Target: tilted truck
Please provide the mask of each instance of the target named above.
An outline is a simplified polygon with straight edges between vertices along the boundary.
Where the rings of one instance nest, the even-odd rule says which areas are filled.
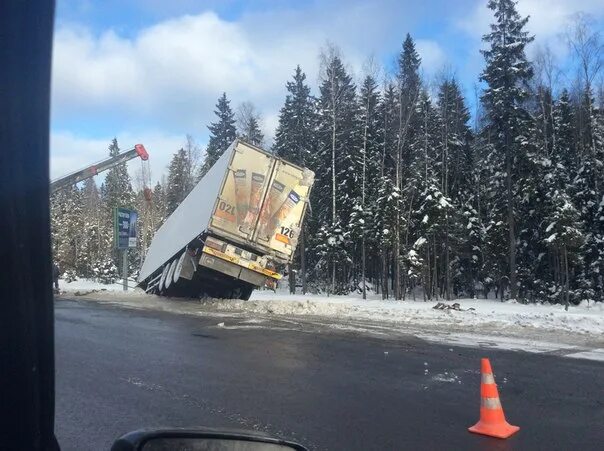
[[[314,179],[314,172],[295,165],[240,140],[235,140],[158,230],[150,245],[138,277],[139,285],[148,292],[166,296],[232,298],[249,299],[254,287],[273,286],[282,277],[277,268],[293,260]]]

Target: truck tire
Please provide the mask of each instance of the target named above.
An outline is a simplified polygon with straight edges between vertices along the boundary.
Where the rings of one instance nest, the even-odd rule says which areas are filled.
[[[165,280],[170,267],[169,263],[164,266],[163,272],[162,270],[162,275],[158,284],[157,291],[158,295],[162,293],[164,289]]]
[[[181,256],[176,260],[177,262],[176,267],[174,271],[173,277],[173,281],[174,283],[178,282],[183,266],[184,263],[185,265],[185,258],[187,257],[187,253],[186,251],[181,254]]]
[[[253,291],[255,287],[247,284],[243,284],[231,290],[229,297],[231,299],[249,300]]]
[[[242,287],[241,294],[239,298],[239,299],[244,300],[246,301],[250,299],[252,293],[255,287],[251,285],[247,286]]]
[[[165,289],[167,290],[173,285],[172,281],[173,283],[174,272],[178,263],[178,259],[176,259],[172,261],[173,262],[169,265],[169,269],[168,272],[166,276],[166,279],[164,283]]]

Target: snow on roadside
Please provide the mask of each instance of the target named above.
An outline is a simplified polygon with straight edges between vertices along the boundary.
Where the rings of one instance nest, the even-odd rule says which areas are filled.
[[[75,281],[68,282],[63,279],[59,279],[59,288],[61,292],[70,293],[70,294],[78,292],[80,293],[84,293],[96,291],[103,291],[120,292],[126,294],[123,290],[123,284],[121,280],[118,282],[111,284],[104,284],[88,279],[77,278]],[[129,280],[128,282],[129,290],[127,293],[143,292],[139,289],[135,289],[136,282],[133,280]]]
[[[68,294],[90,295],[89,297],[142,308],[158,308],[169,311],[200,314],[223,312],[253,314],[286,317],[320,317],[343,321],[355,320],[377,322],[384,326],[398,327],[403,326],[415,327],[428,326],[438,329],[451,329],[476,334],[479,327],[504,334],[513,329],[516,335],[523,330],[556,331],[600,337],[604,336],[604,304],[583,303],[578,306],[571,306],[567,312],[562,305],[536,304],[523,304],[513,301],[502,302],[496,300],[474,299],[456,299],[463,310],[436,310],[432,308],[436,302],[380,300],[376,296],[366,300],[353,296],[291,295],[285,292],[255,291],[249,301],[233,300],[202,300],[201,304],[176,302],[168,299],[146,294],[141,289],[130,289],[124,293],[121,283],[106,285],[81,279],[71,283],[61,282],[61,289]]]
[[[497,328],[515,327],[554,330],[586,334],[604,334],[604,305],[598,304],[574,306],[565,311],[562,305],[522,304],[514,301],[502,302],[494,300],[476,299],[461,299],[454,301],[460,304],[463,311],[449,310],[436,310],[432,308],[437,301],[388,301],[373,299],[364,300],[357,297],[347,296],[309,296],[284,294],[265,291],[259,291],[254,293],[250,301],[228,300],[214,300],[209,303],[214,307],[226,310],[239,310],[263,314],[272,314],[288,316],[313,315],[342,319],[362,319],[401,324],[445,326],[452,325],[467,327],[488,325]]]

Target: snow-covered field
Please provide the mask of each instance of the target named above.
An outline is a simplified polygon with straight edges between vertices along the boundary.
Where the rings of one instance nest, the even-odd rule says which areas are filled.
[[[60,290],[70,293],[77,293],[75,292],[83,293],[93,291],[116,291],[123,292],[123,284],[121,280],[119,282],[111,284],[104,284],[91,280],[78,278],[76,281],[68,282],[60,278],[59,284]],[[132,280],[128,280],[128,285],[134,289],[136,285],[136,281]]]
[[[453,301],[460,304],[461,310],[437,310],[432,307],[438,302],[380,300],[376,298],[365,300],[355,296],[339,296],[291,295],[287,292],[255,291],[250,301],[213,299],[198,301],[184,301],[148,295],[138,289],[123,292],[121,283],[102,285],[84,279],[70,284],[62,283],[60,288],[69,294],[79,294],[86,298],[136,308],[151,309],[196,315],[223,315],[247,318],[276,318],[308,321],[338,330],[365,331],[380,333],[394,332],[411,333],[421,338],[464,345],[496,341],[498,346],[510,349],[524,349],[528,347],[545,352],[564,348],[582,350],[604,348],[604,304],[584,304],[573,306],[567,311],[560,305],[522,304],[515,301],[502,301],[479,299],[461,299]]]
[[[471,328],[475,326],[488,325],[501,328],[514,327],[554,330],[584,334],[604,334],[604,304],[596,303],[571,306],[567,312],[562,305],[523,304],[513,301],[502,302],[494,300],[476,299],[461,299],[454,301],[460,304],[462,311],[432,309],[438,301],[399,301],[375,299],[364,299],[353,296],[337,296],[291,295],[285,292],[255,291],[249,301],[233,300],[203,300],[199,305],[199,310],[210,309],[214,311],[247,312],[265,315],[304,316],[312,315],[338,319],[365,319],[399,324],[457,326]],[[113,299],[124,297],[124,303],[131,304],[167,300],[156,296],[147,295],[137,288],[124,292],[121,282],[109,285],[100,284],[89,280],[79,280],[68,284],[61,280],[61,290],[71,294],[88,294],[93,297],[102,297]]]

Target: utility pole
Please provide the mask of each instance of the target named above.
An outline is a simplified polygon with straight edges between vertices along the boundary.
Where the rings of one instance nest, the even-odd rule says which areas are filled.
[[[128,279],[128,248],[126,248],[122,250],[122,259],[123,259],[122,263],[123,267],[122,266],[123,282],[123,291],[127,291],[128,287],[127,281]]]

